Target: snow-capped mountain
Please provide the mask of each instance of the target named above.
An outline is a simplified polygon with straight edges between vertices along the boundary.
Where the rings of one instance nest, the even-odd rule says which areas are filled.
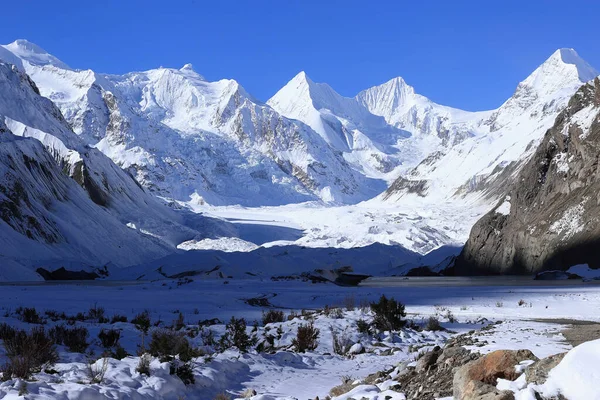
[[[444,245],[457,245],[465,241],[472,223],[503,195],[561,109],[581,84],[598,74],[571,49],[560,49],[520,84],[512,97],[494,111],[468,112],[440,105],[417,93],[400,77],[350,97],[341,96],[326,84],[316,83],[301,72],[265,103],[258,101],[234,80],[207,81],[188,64],[181,69],[163,68],[117,76],[73,69],[32,43],[20,40],[0,48],[0,58],[27,73],[41,94],[59,107],[65,120],[55,108],[53,120],[40,123],[17,121],[45,133],[35,135],[48,146],[62,147],[53,139],[57,137],[67,150],[50,150],[61,157],[90,154],[99,159],[101,152],[130,174],[149,192],[184,204],[197,212],[211,211],[225,218],[236,207],[217,210],[220,205],[261,206],[256,215],[294,212],[311,214],[311,218],[277,217],[279,226],[289,223],[292,233],[284,238],[270,237],[270,243],[286,243],[312,247],[356,247],[378,242],[402,246],[422,254]],[[196,229],[167,240],[169,246],[184,248],[204,248],[203,237],[239,236],[231,226],[215,224],[219,227]],[[138,227],[145,211],[122,210],[118,214],[119,221]],[[9,122],[5,123],[15,134],[33,133]],[[290,204],[315,200],[321,204],[299,205]],[[311,211],[327,202],[324,213]],[[137,221],[124,221],[131,211]],[[257,218],[256,231],[266,216]],[[253,244],[244,243],[240,248],[256,248]],[[68,124],[77,135],[64,127]]]
[[[552,125],[557,114],[566,106],[569,99],[581,85],[594,78],[599,74],[571,49],[560,49],[554,53],[528,77],[519,84],[513,96],[494,111],[472,115],[476,118],[469,123],[472,135],[453,145],[438,149],[425,158],[418,166],[399,178],[386,192],[385,197],[393,199],[401,198],[407,195],[418,195],[424,200],[429,199],[435,201],[461,201],[467,195],[484,196],[488,198],[484,201],[493,203],[502,196],[509,182],[533,153],[544,134]]]
[[[311,200],[350,203],[373,197],[385,188],[384,182],[370,179],[354,170],[342,156],[306,125],[283,117],[271,108],[250,96],[235,80],[208,82],[188,64],[180,69],[162,68],[120,76],[99,74],[89,70],[72,70],[36,46],[20,40],[4,47],[9,54],[7,61],[18,57],[19,65],[36,82],[42,94],[55,102],[74,129],[87,144],[97,147],[136,177],[141,184],[160,195],[186,201],[207,202],[214,204],[273,205]]]
[[[74,133],[53,103],[40,95],[37,87],[29,77],[12,64],[0,63],[0,177],[0,228],[2,267],[0,273],[4,279],[19,277],[29,279],[35,274],[22,266],[53,267],[55,263],[63,265],[73,262],[81,267],[86,265],[98,267],[110,262],[117,266],[125,266],[150,260],[176,251],[176,246],[183,241],[224,235],[233,236],[236,231],[229,224],[187,212],[176,212],[158,199],[144,191],[134,179],[98,150],[89,147]]]

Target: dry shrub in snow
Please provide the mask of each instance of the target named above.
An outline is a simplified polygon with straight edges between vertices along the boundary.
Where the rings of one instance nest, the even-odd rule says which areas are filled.
[[[15,331],[15,334],[4,339],[3,342],[8,361],[2,370],[4,379],[9,379],[15,377],[26,379],[33,373],[41,371],[43,369],[51,366],[58,361],[58,355],[53,341],[45,331],[43,327],[35,327],[29,334],[24,331]]]
[[[118,346],[121,334],[120,330],[112,329],[102,329],[98,335],[100,341],[103,348],[108,349]]]
[[[315,328],[313,323],[306,324],[300,325],[298,327],[296,338],[293,339],[292,344],[296,349],[297,352],[303,353],[307,351],[311,351],[317,349],[318,343],[319,329]]]
[[[353,344],[348,335],[347,331],[345,330],[340,333],[336,332],[333,327],[329,327],[332,335],[333,349],[334,353],[343,356],[347,354]]]
[[[108,358],[102,358],[102,362],[99,364],[99,360],[94,360],[90,357],[87,364],[87,375],[90,380],[90,384],[97,384],[102,383],[105,374],[108,368]]]
[[[266,325],[270,323],[275,323],[284,322],[285,318],[283,311],[279,310],[269,310],[266,312],[263,311],[262,315],[262,319],[263,325]]]
[[[444,330],[439,321],[439,319],[434,316],[430,316],[424,329],[428,331],[439,331]]]
[[[152,331],[152,337],[148,347],[148,351],[152,356],[159,357],[162,362],[170,361],[174,356],[179,355],[182,361],[187,361],[192,358],[192,349],[188,341],[184,335],[177,332],[165,329]]]
[[[68,328],[63,325],[59,325],[52,328],[49,332],[50,335],[56,344],[60,345],[64,345],[68,347],[69,351],[74,352],[84,353],[89,345],[87,341],[89,333],[86,327],[78,327]]]

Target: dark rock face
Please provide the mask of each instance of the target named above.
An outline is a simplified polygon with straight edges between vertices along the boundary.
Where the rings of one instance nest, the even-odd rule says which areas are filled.
[[[470,236],[455,264],[455,273],[461,275],[515,274],[531,274],[546,270],[564,270],[576,264],[588,263],[591,268],[600,268],[600,81],[597,77],[593,82],[582,86],[570,100],[566,109],[557,116],[554,126],[548,131],[534,155],[519,173],[508,191],[508,196],[499,202],[495,208],[479,220],[472,229]]]

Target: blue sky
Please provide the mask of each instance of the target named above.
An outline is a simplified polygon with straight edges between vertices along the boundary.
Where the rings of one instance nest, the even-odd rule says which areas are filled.
[[[22,0],[3,3],[3,22],[0,28],[0,43],[8,43],[18,38],[25,38],[37,44],[75,68],[90,68],[101,72],[121,73],[158,67],[180,67],[189,62],[208,79],[234,78],[258,99],[266,100],[298,72],[304,69],[314,81],[328,83],[342,95],[352,96],[361,90],[400,75],[419,92],[440,103],[470,110],[495,108],[511,95],[516,85],[559,47],[573,47],[592,65],[600,70],[600,29],[595,19],[600,13],[600,1],[563,1],[369,1],[255,0],[205,1],[195,0],[147,1]]]

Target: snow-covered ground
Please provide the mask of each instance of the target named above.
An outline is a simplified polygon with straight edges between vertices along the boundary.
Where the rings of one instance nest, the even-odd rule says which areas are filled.
[[[229,350],[209,357],[197,357],[192,362],[196,383],[186,386],[174,375],[169,375],[169,365],[154,359],[151,365],[151,377],[135,372],[140,357],[128,357],[120,361],[111,358],[103,383],[88,384],[86,356],[69,353],[62,347],[56,374],[42,373],[35,375],[36,381],[26,383],[30,399],[92,399],[101,398],[142,399],[146,398],[169,399],[189,398],[210,400],[224,391],[234,398],[250,388],[258,393],[257,399],[291,398],[304,399],[323,397],[344,378],[361,379],[372,373],[390,368],[403,361],[412,361],[421,348],[444,343],[453,333],[404,330],[394,334],[386,333],[379,337],[359,333],[355,323],[360,319],[370,320],[371,312],[360,307],[385,295],[405,302],[408,318],[423,326],[430,315],[437,315],[444,326],[456,333],[464,333],[496,321],[504,322],[474,336],[488,343],[475,349],[484,352],[500,349],[530,349],[540,358],[570,349],[561,333],[562,325],[532,320],[564,318],[600,321],[597,311],[600,301],[600,286],[589,284],[554,286],[473,286],[465,290],[464,286],[445,287],[420,285],[397,287],[341,287],[330,284],[313,284],[301,281],[243,280],[197,280],[183,279],[151,282],[119,282],[109,281],[2,285],[1,290],[2,307],[0,321],[20,327],[33,327],[15,319],[16,307],[34,307],[42,314],[47,310],[57,310],[71,316],[97,306],[105,308],[107,317],[118,314],[131,318],[143,310],[148,310],[153,321],[162,321],[162,326],[170,326],[181,312],[189,329],[208,319],[218,318],[219,322],[209,327],[217,339],[225,330],[224,323],[233,316],[246,318],[250,335],[255,321],[259,323],[255,335],[262,338],[268,332],[278,332],[275,345],[283,349],[273,354]],[[326,306],[345,308],[349,304],[354,304],[354,311],[313,315],[315,327],[320,329],[319,344],[315,351],[300,354],[282,350],[290,345],[298,326],[308,322],[299,316],[283,323],[273,323],[263,327],[261,322],[263,307],[250,305],[260,304],[283,310],[288,315],[293,311],[322,309]],[[99,331],[110,326],[121,330],[121,343],[129,353],[134,354],[140,341],[140,333],[129,323],[102,324],[85,320],[75,324],[89,328],[91,339],[95,339]],[[331,328],[339,334],[346,333],[351,342],[360,344],[367,352],[344,357],[333,353]],[[16,379],[0,384],[0,397],[7,399],[16,398],[21,382]],[[189,339],[194,346],[206,347],[202,333]],[[97,354],[102,349],[92,340],[92,348]],[[47,320],[46,328],[62,323]]]

